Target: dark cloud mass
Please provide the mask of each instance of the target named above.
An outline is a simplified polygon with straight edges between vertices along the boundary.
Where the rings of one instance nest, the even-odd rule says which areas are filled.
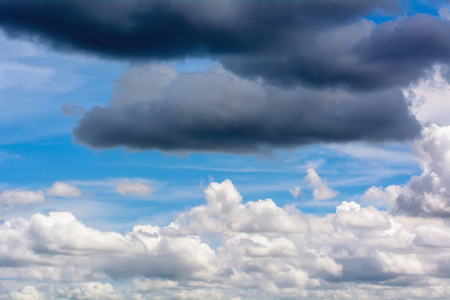
[[[419,130],[419,125],[410,113],[400,91],[390,90],[371,92],[351,93],[340,90],[323,90],[299,88],[279,88],[264,84],[260,80],[254,81],[245,79],[228,72],[219,67],[207,73],[177,74],[175,70],[165,65],[133,67],[123,74],[118,81],[114,97],[108,107],[96,107],[85,115],[74,132],[77,140],[94,147],[105,148],[123,145],[133,149],[192,150],[208,151],[249,152],[266,150],[275,147],[290,147],[317,142],[340,142],[358,140],[376,141],[401,140],[414,137]]]
[[[181,58],[187,56],[213,56],[234,72],[248,76],[262,77],[274,84],[304,84],[319,87],[348,87],[354,89],[372,89],[404,86],[421,77],[427,69],[435,63],[447,63],[450,51],[450,22],[429,16],[420,15],[383,24],[367,31],[367,27],[355,28],[352,33],[360,37],[365,34],[364,39],[353,41],[351,47],[346,47],[349,37],[319,41],[323,35],[329,35],[331,31],[354,24],[377,9],[393,13],[398,12],[398,2],[393,0],[352,0],[248,1],[244,0],[192,1],[24,1],[0,0],[0,26],[11,36],[23,36],[49,43],[59,49],[88,52],[109,58],[133,60]]]
[[[114,98],[109,106],[93,109],[84,115],[74,133],[77,140],[93,147],[106,148],[122,145],[136,149],[248,152],[277,147],[292,147],[316,142],[373,141],[401,141],[417,136],[419,125],[408,109],[408,105],[400,91],[425,75],[436,64],[448,64],[450,49],[450,22],[436,17],[421,15],[402,17],[378,25],[364,17],[372,13],[401,15],[400,2],[392,0],[346,0],[250,1],[246,0],[190,1],[20,1],[0,0],[0,26],[10,37],[29,38],[61,50],[84,52],[111,59],[127,60],[140,63],[189,57],[208,57],[218,61],[225,68],[220,75],[214,73],[183,75],[147,75],[155,71],[133,67],[119,81]],[[169,81],[161,83],[161,77],[173,76]]]
[[[307,37],[311,32],[358,20],[361,15],[370,13],[377,7],[392,8],[395,2],[391,0],[339,0],[267,1],[225,0],[211,1],[207,0],[157,1],[78,1],[33,1],[29,0],[21,1],[1,0],[0,5],[0,25],[12,35],[36,36],[51,43],[56,47],[93,52],[109,57],[124,58],[167,58],[181,56],[206,51],[211,54],[256,52],[260,51],[265,52],[275,47],[289,37],[297,39]]]

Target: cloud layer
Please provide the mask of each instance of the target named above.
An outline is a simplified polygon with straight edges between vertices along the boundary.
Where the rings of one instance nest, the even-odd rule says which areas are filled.
[[[273,83],[284,84],[302,84],[322,87],[345,86],[354,89],[373,89],[405,86],[423,76],[425,71],[436,63],[448,63],[450,22],[445,18],[438,18],[421,14],[376,25],[363,18],[374,12],[390,15],[401,14],[400,1],[388,0],[358,1],[354,0],[284,1],[266,1],[262,3],[251,1],[167,1],[97,1],[93,3],[75,0],[60,2],[51,1],[43,2],[1,0],[0,5],[0,26],[13,37],[23,36],[48,43],[58,49],[87,52],[110,58],[133,60],[138,59],[156,59],[183,58],[187,56],[213,56],[234,72],[248,76],[260,76]]]
[[[344,202],[336,208],[336,213],[321,217],[304,214],[293,206],[278,207],[272,199],[244,202],[231,182],[227,180],[221,183],[212,182],[206,191],[206,203],[181,214],[168,226],[137,225],[124,234],[96,230],[83,224],[69,212],[52,212],[48,215],[36,214],[29,219],[13,218],[0,225],[0,263],[0,274],[29,282],[23,288],[8,292],[14,300],[25,296],[49,299],[108,299],[201,298],[223,299],[232,297],[253,298],[275,298],[282,297],[305,298],[396,298],[446,298],[450,292],[447,288],[449,267],[445,262],[449,259],[450,229],[437,219],[425,220],[419,218],[397,217],[372,207],[362,207],[354,202]],[[103,282],[112,280],[131,280],[133,284],[125,289]],[[42,282],[39,286],[30,285],[33,281]]]

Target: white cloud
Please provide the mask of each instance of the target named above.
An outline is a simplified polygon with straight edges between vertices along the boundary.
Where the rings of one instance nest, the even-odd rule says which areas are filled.
[[[75,299],[98,300],[117,300],[124,299],[122,295],[116,291],[113,286],[109,283],[95,282],[88,282],[84,283],[72,284],[63,288],[58,290],[58,296],[63,298],[70,299]]]
[[[134,195],[145,196],[149,195],[154,192],[153,188],[142,182],[122,181],[117,184],[115,188],[118,193],[122,195]]]
[[[450,265],[450,227],[443,222],[433,224],[424,219],[394,216],[387,212],[353,202],[344,202],[336,208],[336,213],[321,217],[305,215],[293,206],[278,207],[272,199],[245,202],[230,180],[220,183],[212,182],[206,190],[206,204],[194,207],[177,218],[168,226],[137,225],[129,232],[121,233],[100,231],[85,225],[68,212],[52,212],[47,215],[37,214],[28,219],[14,218],[5,222],[0,229],[0,275],[18,279],[23,286],[10,294],[17,297],[33,295],[47,299],[147,299],[200,298],[220,299],[236,297],[247,298],[352,298],[404,298],[403,289],[399,290],[398,285],[411,290],[407,295],[421,297],[429,292],[428,298],[449,298],[450,290],[445,288],[449,283]],[[40,285],[39,291],[32,287],[34,281]]]
[[[0,194],[0,203],[9,204],[24,204],[22,205],[30,204],[41,203],[45,202],[45,197],[44,192],[39,190],[37,191],[33,191],[18,189],[11,190],[7,189],[8,190],[3,190]]]
[[[313,195],[314,199],[321,200],[325,200],[330,199],[335,197],[340,193],[330,188],[329,188],[326,181],[321,179],[317,173],[313,168],[309,168],[308,170],[307,168],[307,175],[305,178],[305,182],[309,184],[309,185],[313,190]]]
[[[12,292],[10,297],[14,300],[44,300],[45,298],[42,293],[38,292],[33,286],[25,286],[24,288],[19,291]]]
[[[450,216],[450,126],[440,126],[436,124],[432,124],[424,127],[422,133],[422,137],[414,142],[411,148],[412,152],[419,162],[423,171],[421,175],[412,177],[410,181],[404,186],[395,185],[391,185],[383,189],[382,187],[370,187],[362,197],[364,201],[390,206],[394,213],[404,214],[412,216],[427,217],[444,217],[446,218]]]
[[[450,125],[450,122],[448,117],[450,113],[450,102],[445,100],[450,98],[450,83],[449,85],[443,73],[448,72],[448,67],[437,65],[428,76],[418,81],[418,83],[403,91],[405,95],[412,103],[412,111],[418,120],[425,124],[430,123],[437,123],[441,125]],[[448,16],[448,13],[447,9],[440,11]]]
[[[299,187],[295,187],[293,188],[289,188],[289,189],[290,194],[295,198],[293,199],[297,199],[298,197],[301,193],[301,188]]]
[[[73,198],[80,197],[82,193],[82,191],[73,185],[67,183],[61,182],[60,183],[59,181],[54,183],[54,185],[46,190],[46,194],[49,196],[58,197],[69,197]]]

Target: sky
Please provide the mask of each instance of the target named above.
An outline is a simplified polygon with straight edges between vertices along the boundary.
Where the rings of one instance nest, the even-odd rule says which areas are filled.
[[[450,5],[449,1],[391,0],[216,0],[164,0],[64,1],[0,0],[0,299],[442,299],[450,298]]]

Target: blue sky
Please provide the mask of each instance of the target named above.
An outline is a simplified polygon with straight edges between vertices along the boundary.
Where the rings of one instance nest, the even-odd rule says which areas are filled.
[[[448,266],[438,266],[449,259],[450,176],[448,172],[450,152],[448,61],[445,46],[448,41],[438,34],[435,40],[419,40],[449,26],[450,14],[444,1],[402,1],[400,10],[387,11],[380,0],[368,13],[350,0],[343,16],[354,8],[359,14],[346,19],[306,21],[306,46],[290,36],[304,33],[273,24],[283,22],[261,10],[276,29],[272,39],[277,40],[278,31],[286,33],[277,45],[266,39],[255,49],[243,39],[263,40],[251,26],[237,35],[241,44],[233,45],[236,32],[225,8],[216,15],[210,10],[211,20],[186,7],[176,8],[197,26],[224,26],[226,44],[210,37],[191,53],[190,41],[168,50],[163,42],[143,54],[125,46],[107,50],[68,31],[59,36],[42,28],[35,31],[11,11],[11,16],[0,14],[0,220],[2,233],[0,255],[0,299],[152,299],[158,297],[174,299],[319,298],[402,298],[395,286],[408,286],[411,298],[429,297],[444,299],[448,296]],[[140,6],[115,7],[102,16],[99,9],[78,1],[82,16],[107,24],[114,19],[120,28],[121,8],[130,19]],[[173,134],[175,148],[168,152],[157,130],[147,132],[149,124]],[[216,136],[210,138],[207,125],[210,119],[217,120]],[[422,28],[434,25],[422,35],[407,34],[410,28]],[[392,50],[388,44],[391,32],[400,34]],[[258,127],[267,130],[255,141],[245,133],[258,134]],[[313,101],[290,102],[296,93]],[[305,113],[299,123],[289,108]],[[135,107],[148,113],[145,125]],[[314,13],[329,11],[325,0]],[[113,146],[97,147],[111,138]],[[186,54],[169,56],[185,48]],[[307,129],[298,132],[292,123]],[[293,72],[283,59],[293,63]],[[224,104],[223,94],[231,98]],[[272,112],[278,116],[267,121]],[[23,7],[35,5],[30,0]],[[69,264],[67,273],[61,266]]]

